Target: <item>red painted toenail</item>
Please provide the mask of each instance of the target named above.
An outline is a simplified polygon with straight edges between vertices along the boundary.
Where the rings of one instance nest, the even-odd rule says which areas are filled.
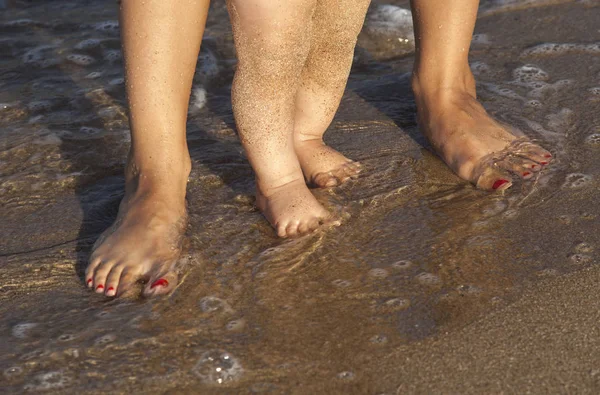
[[[524,172],[523,175],[525,177],[531,174],[530,172]]]
[[[98,285],[96,289],[102,289],[105,287],[101,284],[99,285]]]
[[[537,166],[538,165],[532,164],[531,167],[533,169],[535,169]]]
[[[108,288],[107,291],[108,292],[113,291],[114,290],[114,286],[113,288],[112,286]]]
[[[168,281],[165,279],[161,278],[154,282],[151,286],[151,288],[153,288],[157,286],[164,286],[164,287],[168,286]]]
[[[499,179],[501,180],[497,180],[493,185],[492,188],[495,190],[499,188],[503,185],[509,182],[510,181],[503,179]]]
[[[552,155],[551,154],[547,154],[543,156],[546,158],[552,158]]]
[[[87,280],[87,285],[91,285],[90,284],[92,281],[91,277],[90,279]]]
[[[545,162],[540,162],[541,165],[546,165],[550,162],[543,161]]]

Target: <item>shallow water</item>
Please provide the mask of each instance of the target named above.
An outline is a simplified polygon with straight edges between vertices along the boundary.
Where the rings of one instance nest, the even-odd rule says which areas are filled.
[[[122,170],[129,142],[115,2],[101,1],[0,1],[0,121],[2,137],[0,156],[0,197],[2,202],[0,312],[0,380],[6,392],[47,391],[213,393],[393,393],[400,384],[388,378],[406,361],[386,358],[392,351],[415,349],[424,340],[461,327],[517,298],[522,290],[543,276],[559,276],[598,263],[597,205],[600,143],[600,8],[592,1],[532,1],[517,5],[515,1],[484,1],[471,52],[480,98],[490,112],[550,149],[557,160],[533,182],[517,183],[503,195],[479,191],[456,177],[431,152],[416,128],[408,80],[414,43],[403,10],[374,8],[360,39],[350,83],[338,114],[326,138],[331,145],[366,166],[360,178],[338,189],[315,191],[320,201],[343,219],[343,226],[295,240],[279,240],[253,205],[252,174],[236,136],[229,101],[234,52],[224,3],[213,3],[194,86],[188,126],[188,139],[194,166],[188,189],[190,220],[186,250],[181,262],[182,282],[172,295],[158,300],[108,300],[84,288],[82,278],[92,241],[114,220],[123,187]]]

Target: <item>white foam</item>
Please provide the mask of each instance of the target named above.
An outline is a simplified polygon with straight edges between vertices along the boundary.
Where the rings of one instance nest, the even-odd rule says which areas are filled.
[[[71,54],[66,57],[66,59],[70,62],[80,66],[88,66],[92,64],[96,63],[96,59],[91,56],[87,55],[79,54]]]
[[[206,104],[207,99],[206,96],[206,91],[203,87],[199,86],[201,87],[194,87],[192,91],[192,94],[191,109],[197,110],[201,110]]]
[[[528,48],[521,53],[521,57],[540,56],[559,56],[571,53],[577,53],[596,54],[600,53],[600,43],[585,44],[571,43],[544,43]]]

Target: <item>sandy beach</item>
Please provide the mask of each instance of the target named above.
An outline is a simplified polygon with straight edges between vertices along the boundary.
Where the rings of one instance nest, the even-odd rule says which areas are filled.
[[[327,143],[364,165],[360,178],[338,188],[314,191],[319,201],[342,219],[342,225],[295,240],[279,240],[254,205],[252,172],[237,137],[229,100],[235,57],[225,3],[213,2],[195,78],[187,128],[193,168],[188,187],[189,223],[179,285],[167,298],[112,300],[87,291],[82,278],[93,242],[114,220],[123,191],[123,170],[129,139],[116,3],[107,1],[84,2],[0,1],[0,197],[2,212],[0,231],[0,381],[3,393],[57,393],[272,394],[549,393],[597,393],[600,389],[599,290],[600,112],[600,4],[595,1],[483,1],[471,49],[471,66],[477,79],[478,96],[489,112],[550,150],[556,161],[530,182],[517,182],[506,193],[484,193],[457,177],[438,159],[417,129],[409,80],[415,46],[402,12],[376,14],[382,5],[407,8],[408,1],[374,2],[360,39],[345,96],[326,138]]]

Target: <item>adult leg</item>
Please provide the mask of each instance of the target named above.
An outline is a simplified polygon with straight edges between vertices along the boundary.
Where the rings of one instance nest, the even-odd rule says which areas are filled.
[[[511,186],[511,172],[527,180],[549,162],[551,153],[524,139],[519,139],[506,128],[490,117],[476,98],[475,81],[468,64],[468,53],[477,14],[479,0],[411,0],[417,48],[412,84],[417,103],[419,126],[441,158],[461,177],[484,189],[502,190]]]
[[[310,50],[302,72],[302,77],[296,99],[295,124],[294,135],[296,152],[307,182],[320,187],[331,187],[337,185],[358,174],[361,164],[350,160],[323,142],[323,135],[330,124],[337,110],[345,88],[352,63],[357,37],[361,30],[370,0],[319,0],[315,10]]]
[[[257,205],[281,237],[292,237],[315,229],[329,214],[317,201],[306,186],[300,166],[294,150],[293,137],[295,100],[300,74],[308,53],[311,23],[315,0],[230,0],[228,4],[232,22],[238,58],[238,64],[232,88],[232,104],[239,134],[249,160],[256,174],[257,194]]]
[[[108,296],[122,295],[131,289],[135,282],[141,279],[149,281],[143,292],[147,296],[169,292],[176,284],[177,279],[173,269],[179,256],[186,222],[185,193],[191,164],[186,142],[186,119],[191,86],[209,5],[209,0],[179,0],[175,1],[149,0],[144,1],[122,0],[120,18],[125,67],[126,85],[130,115],[131,144],[126,171],[126,192],[120,206],[117,220],[96,242],[86,273],[86,282],[89,287]]]

